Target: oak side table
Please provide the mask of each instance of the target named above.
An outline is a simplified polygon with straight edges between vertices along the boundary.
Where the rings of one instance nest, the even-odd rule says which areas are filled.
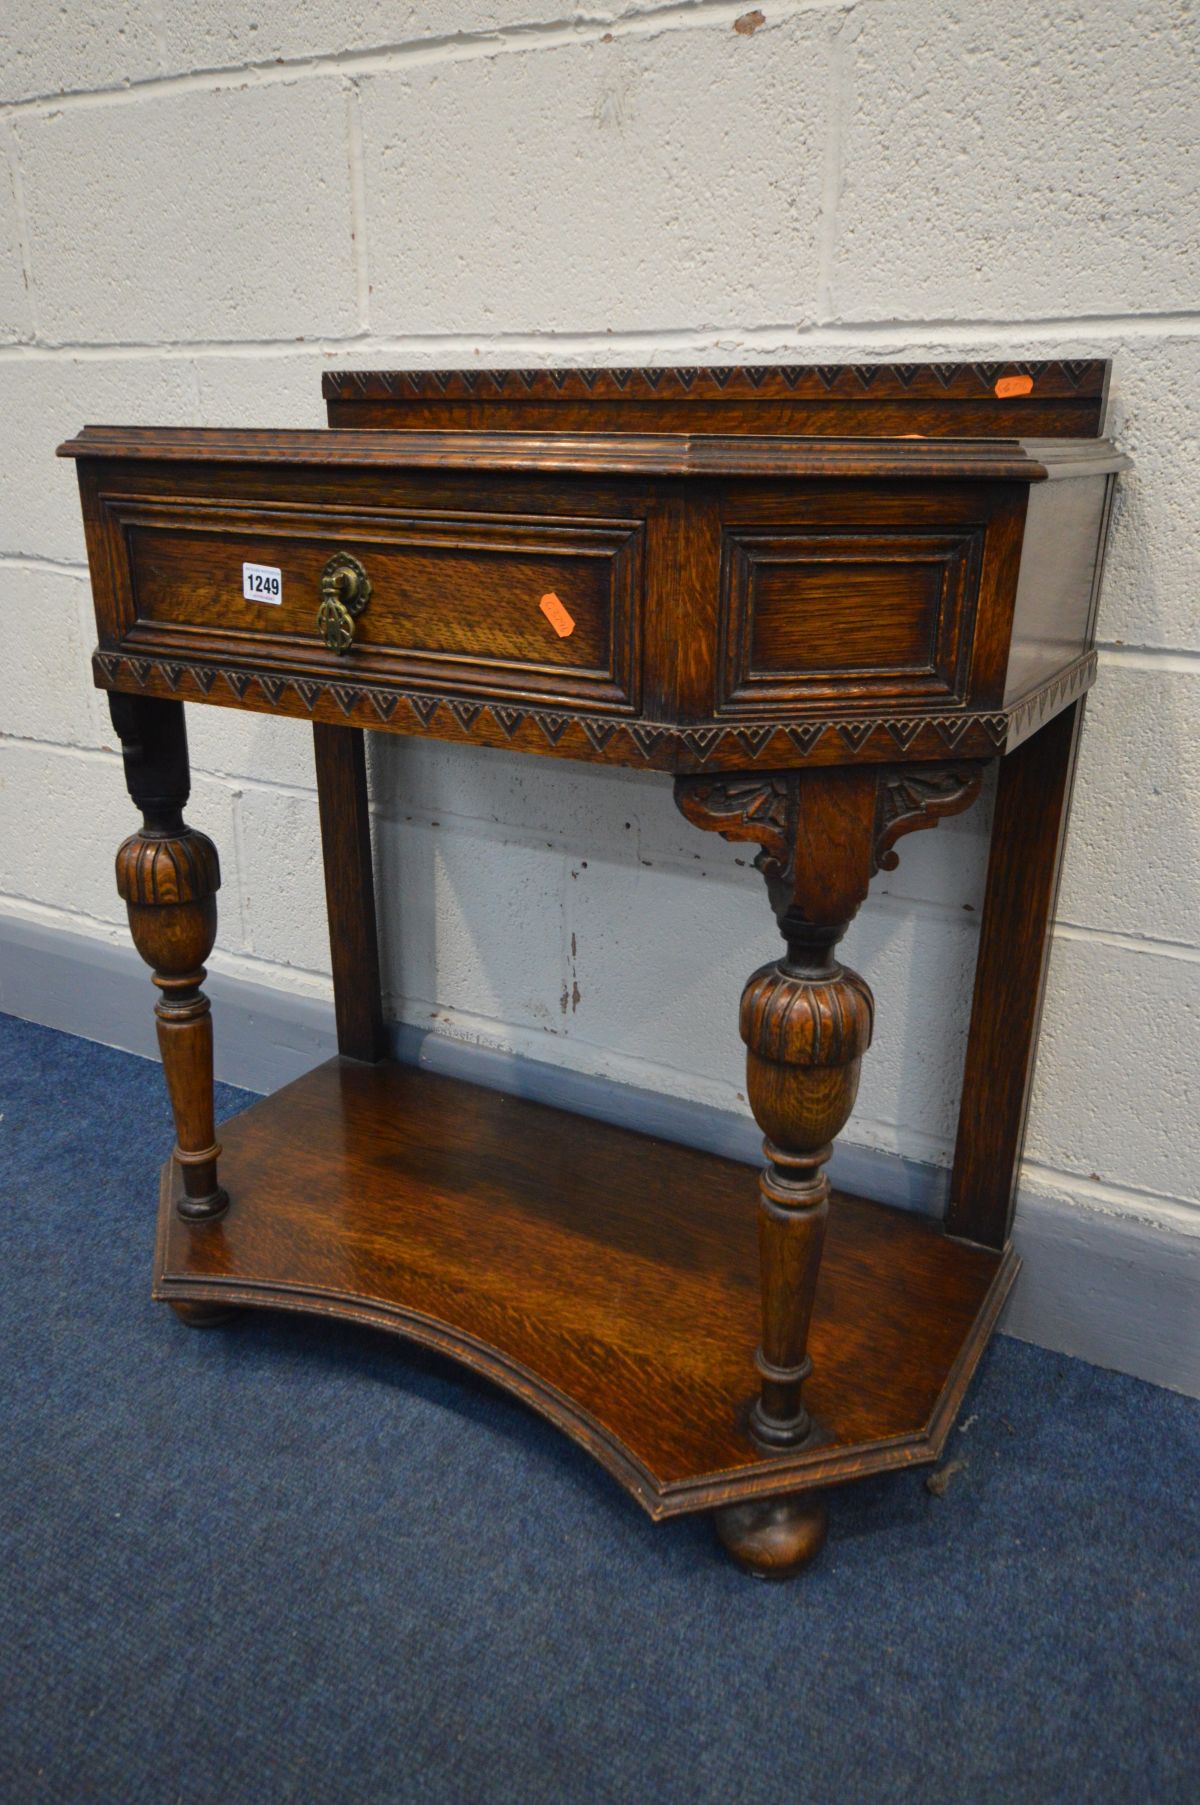
[[[441,1350],[525,1399],[590,1451],[655,1518],[708,1510],[733,1558],[760,1576],[785,1577],[816,1555],[825,1535],[824,1485],[937,1459],[1017,1268],[1008,1240],[1083,697],[1095,674],[1094,623],[1112,485],[1124,461],[1101,434],[1108,364],[1066,363],[361,373],[325,377],[330,431],[245,431],[87,427],[60,452],[77,460],[99,637],[95,658],[143,825],[117,852],[117,885],[159,995],[155,1015],[178,1141],[162,1173],[154,1293],[197,1326],[251,1304],[370,1322]],[[678,806],[695,828],[753,844],[782,939],[778,960],[749,976],[739,1007],[750,1104],[766,1139],[758,1184],[743,1165],[391,1061],[382,1014],[364,749],[367,728],[672,773]],[[217,849],[182,818],[190,786],[183,702],[284,714],[313,723],[339,1055],[213,1132],[211,1012],[201,986],[216,930]],[[969,806],[989,760],[1001,761],[954,1167],[944,1223],[830,1191],[823,1167],[851,1111],[874,1014],[868,983],[836,960],[838,940],[903,836]]]

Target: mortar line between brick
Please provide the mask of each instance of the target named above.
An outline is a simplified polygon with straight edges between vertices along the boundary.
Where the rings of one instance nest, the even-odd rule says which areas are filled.
[[[116,361],[201,357],[257,359],[303,355],[356,361],[414,358],[427,363],[431,354],[482,369],[494,367],[496,356],[533,368],[572,357],[611,362],[676,353],[680,362],[711,354],[715,357],[788,358],[805,351],[913,359],[918,353],[966,347],[968,356],[992,355],[1004,346],[1026,356],[1035,340],[1053,338],[1041,355],[1114,355],[1128,339],[1192,338],[1200,334],[1200,309],[1129,314],[1044,316],[1019,322],[985,319],[969,322],[929,319],[881,323],[828,322],[804,327],[791,322],[761,322],[753,325],[703,322],[694,325],[627,328],[580,333],[551,328],[536,333],[468,332],[275,339],[16,342],[0,346],[0,362],[38,362],[65,359]]]
[[[1138,670],[1168,671],[1175,674],[1200,675],[1200,653],[1189,648],[1138,646],[1108,642],[1099,642],[1102,666]]]
[[[20,140],[14,125],[10,121],[5,132],[7,151],[6,157],[16,216],[23,279],[28,303],[30,324],[34,339],[39,337],[39,328],[36,287],[34,280],[31,243],[20,150]]]
[[[526,22],[489,31],[461,32],[356,49],[226,65],[147,78],[105,88],[29,96],[0,104],[0,113],[37,116],[113,105],[136,104],[140,99],[234,87],[274,85],[337,75],[375,74],[409,70],[416,66],[541,51],[623,37],[642,37],[706,26],[731,25],[748,10],[747,0],[673,0],[670,4],[626,12],[615,17],[583,16]],[[776,0],[766,25],[775,26],[798,14],[842,10],[854,0]]]
[[[125,920],[110,920],[85,911],[26,897],[14,891],[0,891],[0,921],[44,922],[48,925],[67,924],[82,936],[133,951]],[[310,988],[299,993],[323,1000],[331,995],[331,978],[328,972],[265,958],[219,943],[208,963],[210,970],[236,971],[243,967],[247,968],[245,975],[262,982],[262,973],[276,973],[284,982],[278,987],[295,989],[296,976],[310,981]]]
[[[441,830],[469,835],[495,829],[501,842],[535,849],[549,844],[566,862],[577,848],[569,836],[546,825],[464,813],[442,805],[423,806],[416,802],[402,807],[378,799],[370,804],[374,830],[411,826],[429,831]],[[1188,942],[1146,935],[1137,936],[1060,920],[1054,924],[1054,934],[1064,940],[1105,945],[1144,956],[1158,956],[1186,963],[1200,963],[1200,948]],[[881,887],[871,892],[870,907],[907,920],[915,915],[965,929],[978,929],[978,914],[934,897],[897,894]],[[194,760],[193,773],[227,789],[236,805],[246,792],[276,796],[314,806],[316,788],[238,771],[225,771]],[[695,864],[662,851],[651,860],[636,859],[637,863],[679,876],[695,877]],[[3,734],[0,743],[26,744],[54,752],[87,753],[91,748],[65,746],[58,742]],[[614,837],[611,849],[619,849],[621,843]],[[235,818],[240,822],[240,809],[235,808]]]
[[[16,554],[0,553],[0,569],[21,569],[33,571],[48,571],[68,575],[86,581],[91,575],[86,563],[55,559],[35,554]]]
[[[37,921],[47,918],[55,925],[60,923],[77,924],[86,937],[117,945],[130,945],[127,925],[124,921],[110,920],[92,914],[86,910],[69,908],[61,904],[47,903],[11,890],[0,890],[0,920]]]
[[[60,756],[79,759],[88,762],[99,760],[115,768],[120,755],[112,748],[71,744],[54,740],[42,739],[0,731],[0,749],[9,746],[30,748]]]
[[[158,56],[161,73],[160,79],[165,78],[169,72],[163,0],[154,0],[149,9],[149,21]]]
[[[816,290],[816,312],[818,323],[825,324],[835,317],[833,294],[833,271],[837,240],[838,214],[843,179],[845,102],[849,89],[850,49],[848,39],[852,19],[848,16],[838,21],[830,35],[830,64],[825,149],[823,163],[818,240],[818,266]]]
[[[1072,1202],[1086,1207],[1107,1208],[1108,1213],[1135,1217],[1165,1228],[1184,1227],[1193,1230],[1200,1218],[1200,1206],[1197,1201],[1173,1193],[1095,1178],[1072,1169],[1024,1157],[1021,1163],[1020,1191],[1032,1200],[1042,1198],[1047,1190],[1070,1193]],[[855,1113],[838,1143],[940,1167],[948,1177],[954,1143],[945,1137],[924,1132],[913,1134],[907,1124]],[[874,1134],[872,1139],[861,1138],[864,1130]],[[1016,1227],[1021,1227],[1019,1203]],[[856,1140],[854,1128],[861,1130]]]
[[[1054,923],[1053,934],[1056,939],[1078,943],[1092,944],[1139,955],[1163,958],[1187,964],[1200,964],[1200,947],[1185,941],[1178,941],[1146,935],[1128,934],[1060,920]]]
[[[563,857],[569,857],[573,844],[559,833],[546,842],[546,829],[534,824],[463,815],[440,806],[436,811],[418,806],[399,812],[372,807],[372,819],[390,827],[410,825],[432,831],[440,828],[469,834],[482,828],[499,828],[502,842],[534,848],[549,844]],[[1105,946],[1112,949],[1189,964],[1200,964],[1200,948],[1193,943],[1146,935],[1134,935],[1060,919],[1053,926],[1056,939]],[[241,867],[240,804],[247,791],[315,805],[315,790],[304,786],[216,770],[198,761],[192,765],[192,777],[202,777],[226,792],[235,811],[235,854]],[[872,893],[871,908],[908,918],[916,914],[966,928],[978,925],[960,907],[931,897],[905,896],[882,890]],[[0,745],[26,748],[57,756],[112,765],[117,758],[113,749],[0,733]],[[694,866],[661,854],[649,866],[683,877],[695,876]]]
[[[372,805],[372,820],[391,826],[411,825],[433,829],[449,823],[450,832],[497,827],[507,843],[535,846],[545,845],[547,829],[541,825],[460,814],[441,805],[436,810],[416,805],[405,808],[375,801]],[[1105,945],[1117,950],[1200,965],[1200,945],[1157,936],[1129,934],[1062,919],[1054,922],[1054,937],[1069,941]],[[314,787],[215,769],[197,760],[192,764],[192,776],[204,778],[228,792],[235,819],[236,856],[241,863],[240,804],[247,790],[315,804]],[[917,913],[963,927],[977,926],[973,910],[969,920],[961,906],[930,897],[898,895],[886,889],[876,889],[870,897],[872,907],[907,917]],[[113,748],[79,745],[0,732],[0,746],[28,747],[54,756],[115,765],[118,756]],[[695,865],[663,852],[653,860],[637,862],[682,876],[695,875]],[[560,834],[553,834],[554,850],[569,856],[572,843]]]
[[[254,952],[252,925],[253,915],[252,898],[249,906],[247,900],[250,866],[245,847],[244,825],[242,817],[244,790],[240,785],[226,783],[232,823],[234,863],[237,881],[230,886],[236,899],[235,906],[240,946],[253,956]]]
[[[359,327],[365,335],[369,332],[369,302],[368,223],[364,148],[359,87],[355,81],[348,81],[346,95],[347,147],[349,170],[352,255]]]

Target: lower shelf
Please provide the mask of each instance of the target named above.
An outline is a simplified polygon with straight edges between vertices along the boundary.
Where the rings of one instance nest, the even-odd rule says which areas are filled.
[[[531,1403],[594,1454],[657,1518],[935,1460],[1017,1269],[1016,1258],[952,1240],[924,1218],[835,1193],[809,1344],[815,1371],[805,1391],[818,1431],[805,1449],[764,1459],[745,1435],[759,1329],[755,1171],[744,1165],[408,1066],[332,1060],[223,1125],[221,1175],[233,1201],[223,1219],[194,1225],[177,1217],[178,1171],[168,1163],[161,1186],[155,1297],[291,1308],[372,1323],[440,1349]]]

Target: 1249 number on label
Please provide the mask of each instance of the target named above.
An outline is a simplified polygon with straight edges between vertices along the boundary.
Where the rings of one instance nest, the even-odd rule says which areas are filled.
[[[282,600],[282,576],[279,568],[243,562],[243,595],[245,599],[279,605]]]

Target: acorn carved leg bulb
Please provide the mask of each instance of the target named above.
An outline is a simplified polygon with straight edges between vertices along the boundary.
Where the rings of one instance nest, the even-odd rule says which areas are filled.
[[[214,1135],[213,1046],[210,1004],[201,987],[216,934],[216,892],[221,882],[217,852],[210,838],[185,824],[182,813],[190,785],[182,705],[175,702],[113,694],[109,706],[122,745],[128,789],[143,813],[142,827],[122,844],[116,858],[117,890],[126,904],[133,943],[152,971],[159,996],[155,1009],[158,1039],[176,1130],[174,1157],[182,1173],[183,1193],[178,1206],[180,1216],[199,1223],[223,1214],[230,1200],[218,1177],[219,1146]]]

